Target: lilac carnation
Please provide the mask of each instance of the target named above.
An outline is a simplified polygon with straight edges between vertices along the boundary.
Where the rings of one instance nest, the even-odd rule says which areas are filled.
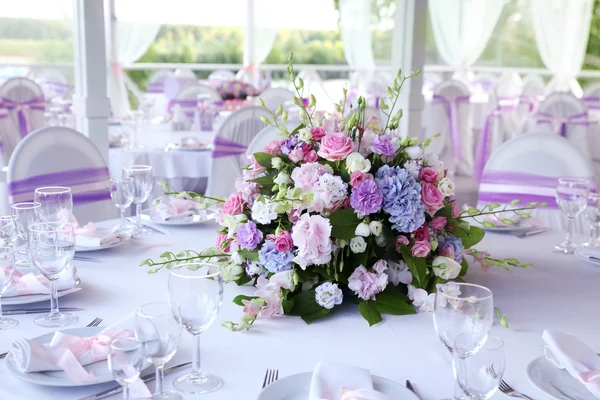
[[[245,270],[246,274],[250,277],[261,275],[265,276],[267,273],[266,269],[264,267],[253,261],[247,261],[245,266]]]
[[[375,179],[376,184],[383,194],[383,211],[390,215],[389,220],[392,224],[392,228],[400,232],[407,233],[411,233],[418,229],[425,221],[425,209],[421,201],[421,188],[414,178],[409,175],[407,171],[398,166],[394,167],[384,165],[377,171]]]
[[[287,155],[294,149],[295,149],[298,144],[299,144],[298,135],[295,135],[291,136],[286,140],[284,142],[281,146],[280,149],[282,153],[282,154]]]
[[[254,250],[263,239],[263,233],[259,230],[254,222],[250,221],[245,224],[239,227],[237,235],[239,245],[243,248],[250,250]]]
[[[351,207],[363,215],[367,215],[378,212],[381,210],[383,200],[383,196],[374,180],[366,180],[361,182],[352,189],[350,200]]]
[[[293,254],[290,252],[282,252],[278,251],[274,242],[269,240],[263,244],[258,253],[260,262],[269,272],[275,273],[291,269],[292,265]]]
[[[397,146],[393,142],[391,137],[387,135],[378,135],[371,141],[371,151],[376,154],[390,157],[395,156],[397,150]]]
[[[370,300],[375,298],[375,295],[384,290],[388,283],[388,276],[384,273],[376,273],[370,272],[362,265],[357,268],[354,271],[350,276],[348,280],[348,288],[354,292],[358,297],[364,300]]]
[[[463,259],[464,246],[461,239],[451,234],[447,234],[445,235],[441,235],[437,237],[438,241],[438,248],[449,247],[454,250],[454,260],[459,263],[461,263]]]

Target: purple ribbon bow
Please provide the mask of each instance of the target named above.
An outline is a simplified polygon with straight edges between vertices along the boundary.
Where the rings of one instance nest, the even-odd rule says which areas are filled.
[[[43,111],[45,110],[45,105],[43,97],[34,97],[29,100],[21,102],[16,101],[6,98],[1,98],[1,107],[10,110],[17,110],[17,116],[19,127],[19,133],[22,138],[26,136],[31,130],[27,111],[31,109]]]
[[[463,157],[462,150],[462,143],[458,123],[459,122],[458,115],[458,103],[468,103],[471,97],[467,95],[464,96],[448,97],[436,94],[433,94],[433,101],[436,102],[441,103],[447,106],[447,112],[450,128],[450,134],[452,150],[454,156],[457,161],[462,161]]]
[[[234,142],[228,139],[216,135],[213,145],[213,150],[211,156],[213,158],[219,158],[231,156],[238,156],[246,153],[247,147],[240,144]]]
[[[587,112],[585,112],[565,117],[554,116],[554,115],[544,112],[538,112],[536,115],[536,124],[546,124],[557,125],[557,132],[561,136],[566,138],[567,134],[567,125],[580,125],[589,126],[590,122],[588,118]]]

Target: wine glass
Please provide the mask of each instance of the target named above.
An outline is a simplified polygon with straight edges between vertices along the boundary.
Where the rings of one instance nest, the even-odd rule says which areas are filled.
[[[17,250],[17,259],[16,264],[22,266],[27,266],[31,264],[31,261],[27,249],[27,245],[29,234],[29,227],[33,224],[37,222],[37,214],[36,210],[40,208],[40,204],[35,202],[24,202],[11,205],[11,212],[14,219],[17,235],[19,238],[25,242],[25,246]]]
[[[478,340],[469,334],[458,335],[455,342],[454,349],[453,365],[456,382],[460,388],[467,396],[467,398],[481,400],[488,399],[497,391],[505,369],[504,342],[498,338],[493,336],[489,336],[484,344],[475,354],[471,354],[469,350],[473,341]]]
[[[38,325],[45,327],[61,327],[73,324],[77,321],[77,317],[68,313],[61,313],[58,308],[57,291],[57,281],[61,273],[73,260],[75,249],[75,236],[72,224],[68,224],[53,222],[41,222],[33,224],[29,228],[29,235],[27,247],[33,265],[52,283],[51,294],[51,310],[49,314],[38,317],[33,321]]]
[[[175,318],[178,318],[185,329],[194,336],[194,344],[192,372],[176,379],[173,384],[176,389],[182,392],[190,394],[203,394],[216,390],[222,386],[222,379],[210,373],[201,372],[200,367],[200,334],[210,327],[216,319],[223,297],[223,279],[220,271],[214,269],[214,265],[203,263],[190,263],[182,265],[177,269],[172,269],[169,276],[168,287],[169,304]]]
[[[141,209],[142,205],[149,197],[152,191],[154,183],[152,171],[152,167],[147,165],[134,165],[130,167],[123,168],[123,177],[129,177],[133,179],[133,185],[129,188],[133,203],[136,205],[136,214],[137,234],[145,236],[153,234],[153,231],[144,226],[141,221]]]
[[[54,222],[69,223],[72,214],[73,206],[72,193],[69,187],[54,186],[52,187],[43,187],[35,189],[34,194],[34,201],[40,204],[40,206],[36,211],[37,218],[41,222]]]
[[[582,246],[587,247],[598,247],[597,238],[598,240],[598,227],[600,224],[600,194],[596,193],[589,193],[588,196],[587,205],[583,213],[585,218],[589,224],[590,228],[590,234],[588,242],[583,243]]]
[[[11,328],[18,324],[16,320],[2,317],[1,298],[2,294],[8,289],[11,284],[15,272],[14,259],[14,253],[12,247],[0,247],[0,330]]]
[[[572,240],[574,220],[583,212],[587,204],[587,198],[590,187],[590,180],[583,178],[559,178],[559,182],[556,191],[556,200],[561,210],[568,220],[568,230],[566,240],[555,246],[556,250],[566,253],[572,253],[576,247]]]
[[[126,177],[119,180],[110,179],[110,193],[113,204],[117,207],[120,212],[120,224],[113,229],[116,231],[132,231],[136,227],[128,222],[125,215],[126,209],[132,204],[133,182],[133,178]]]
[[[164,365],[175,355],[180,340],[182,328],[181,325],[181,318],[173,316],[172,312],[168,304],[164,303],[149,303],[138,308],[136,312],[135,333],[136,337],[142,344],[146,358],[155,365],[156,371],[156,381],[154,399],[169,399],[178,400],[183,398],[173,391],[166,391],[163,389],[164,373]]]
[[[2,246],[13,247],[18,237],[17,235],[15,222],[16,218],[12,215],[6,215],[4,216],[0,216],[0,238],[3,242]]]
[[[108,365],[111,372],[116,381],[123,387],[123,400],[130,400],[130,392],[129,387],[139,378],[144,362],[144,356],[142,343],[135,338],[129,337],[130,338],[113,339],[109,344]]]

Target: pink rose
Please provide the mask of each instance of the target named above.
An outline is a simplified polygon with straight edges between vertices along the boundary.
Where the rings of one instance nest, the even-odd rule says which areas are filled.
[[[414,232],[415,241],[429,241],[430,237],[430,235],[429,231],[425,225],[423,225]]]
[[[344,159],[354,151],[354,144],[351,138],[347,134],[339,132],[340,133],[333,133],[325,135],[321,141],[321,146],[317,154],[328,161],[339,161]]]
[[[443,230],[446,225],[447,221],[446,217],[436,217],[430,222],[429,226],[432,228],[436,230]]]
[[[332,257],[332,243],[330,237],[332,228],[328,219],[318,215],[312,215],[305,213],[299,218],[294,227],[291,236],[293,243],[298,249],[297,256],[292,260],[296,263],[304,270],[308,265],[320,265],[328,263]]]
[[[303,160],[304,156],[304,153],[300,147],[297,147],[290,152],[288,156],[290,160],[294,163],[298,163]]]
[[[373,175],[369,173],[365,173],[361,171],[355,171],[351,174],[350,179],[350,185],[353,187],[357,186],[360,183],[367,180],[372,180],[374,179]]]
[[[282,141],[280,140],[274,140],[269,143],[266,146],[263,150],[263,152],[264,152],[271,155],[276,155],[280,152],[280,148]]]
[[[454,259],[455,257],[455,252],[453,247],[449,246],[444,246],[439,249],[439,255],[448,257],[449,258]]]
[[[408,238],[402,235],[400,235],[396,237],[396,239],[395,248],[397,253],[400,253],[400,249],[402,245],[408,245],[409,243],[409,242]]]
[[[426,208],[429,214],[433,216],[437,211],[443,207],[443,202],[444,196],[438,188],[434,185],[430,183],[425,182],[421,182],[421,200],[423,204]]]
[[[238,192],[234,192],[226,201],[223,206],[222,213],[229,215],[235,215],[244,213],[244,208],[246,204],[243,198],[242,193]]]
[[[455,200],[451,204],[451,208],[452,216],[453,218],[457,218],[460,217],[461,213],[461,212]]]
[[[430,241],[421,240],[423,241],[419,241],[415,242],[412,248],[412,254],[414,257],[423,258],[427,256],[431,250],[431,246],[429,242]]]
[[[429,167],[425,167],[420,170],[419,174],[419,178],[423,181],[431,184],[436,183],[439,179],[439,172],[433,168]]]
[[[317,153],[313,150],[311,148],[311,150],[305,153],[303,162],[314,162],[318,161],[318,157]]]
[[[312,136],[315,141],[320,141],[325,135],[325,131],[323,127],[312,127],[310,131],[311,131]]]
[[[290,250],[293,245],[291,237],[289,232],[282,230],[280,230],[276,237],[275,242],[276,249],[280,252],[286,252]]]
[[[227,239],[227,235],[219,233],[218,232],[216,242],[216,246],[217,248],[222,250],[226,253],[229,253],[231,241],[227,243],[227,244],[223,249],[222,245]]]

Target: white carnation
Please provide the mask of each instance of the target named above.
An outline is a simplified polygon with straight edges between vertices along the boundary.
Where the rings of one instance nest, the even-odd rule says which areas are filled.
[[[409,161],[405,162],[404,167],[404,168],[410,176],[416,179],[418,178],[420,170],[421,170],[421,166],[418,161],[414,160]]]
[[[370,228],[368,224],[364,222],[360,222],[362,223],[358,224],[355,230],[355,235],[364,237],[368,237],[369,236],[371,232]]]
[[[356,171],[360,171],[364,173],[368,173],[371,168],[371,162],[359,153],[355,152],[349,155],[346,159],[346,166],[347,170],[350,174]]]
[[[342,290],[337,286],[339,285],[329,282],[325,282],[316,288],[315,293],[315,299],[318,304],[323,307],[327,309],[332,309],[336,305],[342,304],[343,299],[343,295]]]
[[[356,254],[364,252],[366,249],[367,244],[363,237],[359,236],[355,236],[357,237],[352,238],[350,242],[350,248],[352,252]]]
[[[447,197],[449,196],[453,196],[455,192],[455,185],[453,181],[447,177],[441,179],[438,184],[438,188],[443,195]]]
[[[423,157],[423,165],[431,167],[439,171],[443,171],[443,163],[439,158],[437,154],[433,153],[426,153]]]
[[[422,158],[424,154],[424,149],[420,146],[410,146],[406,148],[405,147],[405,151],[408,156],[411,160],[414,160]]]
[[[379,221],[371,221],[369,225],[370,232],[375,236],[377,236],[381,234],[382,230],[382,223]]]
[[[448,257],[438,256],[434,258],[432,263],[433,271],[435,275],[445,280],[453,279],[458,276],[462,268],[462,266],[454,260]]]
[[[276,203],[271,203],[267,198],[262,201],[256,201],[253,205],[251,211],[251,215],[253,220],[258,223],[263,224],[268,224],[277,218],[277,214],[274,210]]]
[[[301,141],[307,142],[313,138],[311,131],[307,128],[303,128],[298,131],[298,140]]]

